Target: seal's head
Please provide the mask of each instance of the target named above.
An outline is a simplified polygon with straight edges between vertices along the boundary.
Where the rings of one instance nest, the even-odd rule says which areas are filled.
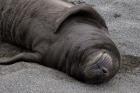
[[[94,83],[94,84],[106,82],[109,80],[118,72],[120,64],[120,56],[119,52],[117,48],[111,39],[110,39],[106,29],[96,22],[92,21],[89,19],[81,17],[77,16],[79,17],[70,18],[65,22],[63,24],[60,28],[57,35],[57,39],[53,45],[52,44],[49,50],[48,48],[47,56],[45,57],[48,62],[50,62],[46,65],[49,66],[54,67],[62,71],[79,80],[82,81],[89,83]]]
[[[99,84],[105,82],[106,82],[112,78],[117,72],[119,68],[120,63],[119,62],[118,58],[114,57],[116,56],[112,54],[112,53],[105,50],[98,50],[98,51],[93,53],[89,55],[88,56],[84,61],[83,65],[81,67],[83,68],[81,68],[83,76],[83,78],[82,78],[84,82],[90,83],[94,83]]]

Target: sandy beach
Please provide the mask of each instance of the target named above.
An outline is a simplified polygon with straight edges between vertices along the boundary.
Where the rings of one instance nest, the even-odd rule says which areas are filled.
[[[140,0],[66,0],[69,2],[76,4],[82,3],[86,3],[92,5],[102,16],[105,20],[108,27],[111,38],[115,43],[119,49],[120,52],[122,57],[121,67],[119,72],[112,80],[107,83],[99,85],[93,85],[85,84],[74,79],[63,73],[53,69],[46,67],[38,65],[38,64],[22,62],[7,66],[0,66],[0,93],[139,93],[140,91]],[[16,53],[20,52],[20,50],[13,46],[1,42],[0,49],[0,56],[9,56]]]

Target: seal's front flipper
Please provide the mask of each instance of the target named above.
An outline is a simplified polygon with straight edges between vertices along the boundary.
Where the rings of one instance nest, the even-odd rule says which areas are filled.
[[[9,58],[8,57],[6,58],[1,58],[0,61],[0,65],[8,65],[13,64],[20,61],[31,62],[39,62],[41,58],[41,57],[39,53],[34,53],[24,52],[22,53],[21,53]]]

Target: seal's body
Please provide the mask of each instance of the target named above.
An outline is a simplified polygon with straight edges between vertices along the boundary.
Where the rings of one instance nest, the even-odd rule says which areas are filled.
[[[22,47],[30,51],[19,54],[9,59],[5,60],[0,60],[0,64],[10,64],[19,61],[25,61],[29,62],[33,61],[46,66],[56,68],[80,80],[90,83],[99,83],[107,81],[113,77],[119,69],[120,55],[114,43],[110,40],[107,28],[105,23],[101,16],[91,7],[87,5],[83,5],[75,6],[71,4],[58,0],[0,0],[0,24],[1,38],[2,40]]]

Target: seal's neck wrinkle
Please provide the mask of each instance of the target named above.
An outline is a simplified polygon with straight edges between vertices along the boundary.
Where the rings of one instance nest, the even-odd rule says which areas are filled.
[[[88,34],[88,31],[96,32],[95,31],[98,33],[98,32],[101,33],[108,34],[108,33],[107,29],[103,28],[103,30],[98,23],[97,25],[97,22],[93,20],[89,19],[86,17],[82,17],[78,15],[75,16],[72,16],[68,18],[68,19],[63,22],[65,23],[62,23],[61,27],[60,27],[58,32],[60,32],[57,34],[66,34],[66,32],[72,32],[77,31],[82,32],[83,31],[87,31]]]

